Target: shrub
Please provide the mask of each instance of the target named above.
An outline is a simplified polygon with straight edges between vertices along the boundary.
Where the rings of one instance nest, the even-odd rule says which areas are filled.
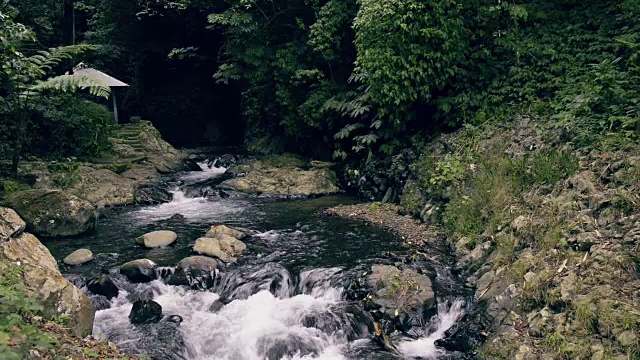
[[[81,164],[70,159],[66,161],[62,162],[53,162],[48,165],[48,170],[53,172],[52,181],[55,186],[60,189],[66,189],[71,187],[83,179],[79,171],[79,169]]]
[[[98,155],[109,148],[109,125],[111,121],[111,115],[106,107],[84,99],[67,95],[46,99],[40,107],[35,119],[31,145],[31,152],[37,154],[44,154],[56,157],[67,157],[74,156],[80,158],[85,158]]]

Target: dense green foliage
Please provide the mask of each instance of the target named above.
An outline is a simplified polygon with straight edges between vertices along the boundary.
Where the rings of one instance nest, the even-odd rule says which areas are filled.
[[[108,149],[109,126],[112,122],[111,115],[106,107],[78,97],[70,96],[57,96],[45,100],[39,107],[34,124],[34,128],[31,133],[33,137],[31,150],[35,154],[53,155],[57,157],[75,157],[80,158],[90,156],[95,156]]]
[[[43,100],[51,98],[61,92],[73,92],[78,89],[88,89],[91,94],[96,96],[107,97],[111,90],[98,80],[86,76],[66,74],[54,76],[55,68],[61,63],[95,48],[89,45],[76,45],[57,47],[46,50],[29,48],[36,40],[34,33],[28,28],[14,20],[18,12],[4,0],[0,4],[0,17],[3,21],[0,27],[0,37],[2,44],[0,51],[0,63],[2,67],[0,89],[0,99],[3,107],[0,115],[4,119],[2,128],[0,132],[3,142],[11,144],[12,158],[12,175],[17,177],[20,158],[24,151],[27,144],[28,132],[37,108]],[[71,112],[66,113],[64,119],[67,120]],[[86,110],[75,110],[76,114]],[[76,121],[72,126],[79,126]],[[7,151],[3,147],[0,151]]]
[[[493,119],[507,119],[521,111],[531,111],[553,117],[578,145],[604,140],[604,144],[634,139],[638,104],[638,4],[633,1],[611,3],[564,1],[560,3],[538,0],[514,3],[479,1],[469,3],[425,1],[338,1],[277,4],[269,1],[248,2],[231,0],[227,11],[209,16],[210,23],[225,28],[224,62],[216,76],[222,81],[239,81],[243,84],[245,116],[255,129],[259,129],[271,136],[284,136],[297,142],[297,148],[305,151],[305,146],[335,146],[334,156],[344,158],[348,154],[367,149],[393,153],[413,134],[468,122],[477,123]],[[259,147],[273,144],[262,139]]]
[[[217,89],[224,84],[241,95],[246,148],[258,152],[296,151],[327,158],[360,157],[375,153],[395,154],[410,143],[409,138],[417,133],[425,135],[470,123],[509,119],[519,113],[532,112],[553,118],[575,144],[617,146],[622,142],[635,139],[638,108],[638,38],[640,5],[634,0],[619,2],[526,0],[514,2],[479,0],[468,2],[445,1],[351,0],[229,0],[214,2],[191,0],[172,1],[74,0],[74,40],[100,44],[92,62],[132,83],[124,107],[163,117],[206,116],[211,94],[205,88]],[[28,23],[47,46],[61,45],[54,38],[69,38],[69,9],[57,2],[14,1],[20,20]],[[212,138],[218,137],[224,119],[212,118],[207,130]],[[158,83],[155,71],[161,71],[166,80]],[[200,79],[213,75],[208,85]]]

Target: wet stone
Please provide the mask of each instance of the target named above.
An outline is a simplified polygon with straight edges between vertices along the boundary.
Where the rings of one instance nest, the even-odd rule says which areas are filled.
[[[86,249],[78,249],[67,256],[62,260],[65,264],[73,266],[77,265],[81,265],[90,261],[93,259],[93,254],[90,250]]]
[[[109,300],[113,298],[118,296],[119,292],[118,288],[112,280],[108,276],[103,276],[103,277],[91,279],[86,284],[87,288],[91,293],[104,296]]]
[[[130,322],[135,325],[136,324],[145,324],[156,323],[160,321],[162,317],[162,306],[156,302],[151,300],[141,300],[134,303],[131,311],[129,315]]]
[[[138,260],[134,260],[124,264],[120,268],[120,273],[126,277],[130,281],[134,283],[141,283],[153,281],[157,278],[156,269],[157,265],[153,261],[146,259],[140,259]]]

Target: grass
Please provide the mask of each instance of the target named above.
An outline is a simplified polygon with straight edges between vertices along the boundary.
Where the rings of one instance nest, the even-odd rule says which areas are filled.
[[[597,307],[593,301],[594,300],[590,298],[582,301],[578,303],[574,311],[574,321],[573,326],[578,329],[587,334],[593,334],[597,333],[598,320],[597,313]]]

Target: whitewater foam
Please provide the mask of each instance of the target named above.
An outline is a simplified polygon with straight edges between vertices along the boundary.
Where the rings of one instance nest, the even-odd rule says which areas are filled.
[[[446,331],[454,325],[461,317],[464,313],[464,308],[465,302],[460,299],[456,299],[450,304],[447,302],[440,302],[438,306],[438,312],[436,316],[432,321],[433,332],[426,337],[415,340],[402,342],[398,344],[399,351],[406,356],[412,358],[418,357],[426,359],[436,359],[443,352],[435,346],[435,342],[443,338]]]

